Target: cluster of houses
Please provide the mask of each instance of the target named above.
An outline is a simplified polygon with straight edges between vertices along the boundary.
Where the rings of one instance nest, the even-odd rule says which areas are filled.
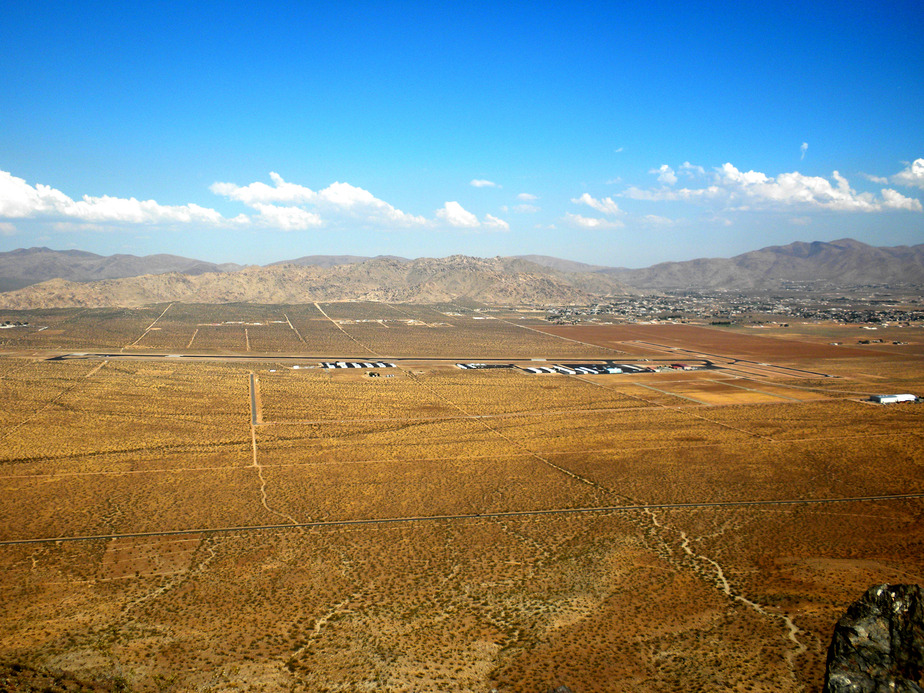
[[[884,294],[874,294],[863,297],[826,296],[808,287],[794,285],[789,288],[796,293],[790,296],[770,292],[766,295],[751,295],[744,292],[671,290],[657,296],[631,296],[585,307],[563,307],[547,310],[546,320],[558,324],[574,324],[582,322],[599,322],[611,316],[619,322],[640,323],[695,320],[723,324],[742,322],[750,324],[765,324],[768,316],[815,321],[831,321],[848,324],[892,324],[907,325],[924,323],[924,309],[913,305],[917,303],[917,295],[893,294],[883,299]],[[775,320],[768,324],[781,324]]]

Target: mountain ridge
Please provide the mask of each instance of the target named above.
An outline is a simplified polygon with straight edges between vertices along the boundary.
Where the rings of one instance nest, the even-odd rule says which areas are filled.
[[[207,273],[196,275],[174,273],[105,280],[81,284],[58,278],[0,295],[0,306],[9,309],[64,307],[138,306],[169,301],[215,303],[240,302],[267,303],[299,303],[319,301],[364,300],[415,303],[430,303],[465,298],[485,303],[579,304],[588,302],[599,296],[625,295],[629,292],[621,283],[604,275],[563,273],[515,258],[484,259],[457,255],[439,259],[425,258],[409,261],[385,258],[328,267],[286,264],[264,267],[250,266],[231,273]]]
[[[0,294],[0,304],[7,308],[24,307],[135,305],[171,300],[205,302],[293,302],[323,300],[387,300],[409,302],[430,302],[465,297],[485,302],[563,304],[595,301],[608,296],[676,290],[772,290],[799,283],[809,285],[820,282],[842,287],[876,284],[924,284],[924,245],[876,247],[848,238],[832,241],[795,242],[779,246],[770,246],[728,258],[702,258],[686,261],[661,263],[642,269],[604,267],[541,255],[482,258],[459,255],[411,260],[395,256],[312,255],[262,266],[220,265],[167,254],[143,256],[122,255],[102,256],[78,250],[54,251],[47,248],[20,249],[0,254],[0,287],[44,275],[46,280],[17,286]],[[10,266],[18,269],[11,276],[3,274]]]
[[[608,268],[599,271],[639,290],[704,289],[776,289],[790,282],[827,282],[843,286],[889,283],[903,283],[924,284],[924,245],[884,247],[871,246],[846,237],[835,241],[796,242],[781,246],[770,246],[728,258],[702,258],[686,261],[660,263],[644,269]]]
[[[106,256],[75,249],[59,251],[43,247],[19,248],[0,255],[0,291],[11,291],[52,279],[59,278],[81,282],[174,272],[194,275],[210,272],[223,272],[234,271],[242,266],[231,263],[218,264],[169,254],[157,254],[145,256],[118,254]]]

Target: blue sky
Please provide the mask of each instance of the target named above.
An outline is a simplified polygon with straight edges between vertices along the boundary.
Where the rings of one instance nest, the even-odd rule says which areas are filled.
[[[918,2],[866,3],[575,3],[342,3],[91,3],[16,2],[5,5],[0,39],[0,251],[39,245],[113,253],[171,253],[215,261],[261,263],[313,254],[425,256],[543,254],[606,265],[638,267],[661,261],[732,255],[772,244],[851,237],[877,246],[924,243],[924,15]]]

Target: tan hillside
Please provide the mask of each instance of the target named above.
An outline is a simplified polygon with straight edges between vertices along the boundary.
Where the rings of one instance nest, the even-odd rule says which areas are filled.
[[[243,302],[266,303],[297,303],[317,301],[368,300],[428,303],[464,297],[487,303],[528,303],[551,304],[583,303],[594,298],[628,293],[622,283],[604,275],[563,273],[522,260],[507,258],[483,259],[463,256],[439,259],[420,259],[408,262],[385,258],[327,268],[311,266],[282,265],[246,268],[234,273],[207,273],[195,276],[175,273],[78,283],[55,279],[1,295],[0,305],[8,309],[67,307],[134,306],[167,301],[214,303]]]

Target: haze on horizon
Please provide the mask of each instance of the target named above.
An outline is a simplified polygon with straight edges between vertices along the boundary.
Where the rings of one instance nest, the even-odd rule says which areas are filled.
[[[129,6],[106,2],[69,14],[52,5],[7,7],[3,32],[5,63],[0,82],[0,251],[32,246],[78,248],[106,255],[169,253],[217,262],[262,263],[314,254],[427,256],[544,254],[601,265],[634,267],[704,256],[726,257],[769,245],[850,237],[878,247],[920,243],[924,237],[924,16],[916,2],[895,2],[881,7],[859,2],[797,9],[783,4],[733,8],[717,2],[679,8],[666,2],[626,8],[598,2],[571,8],[549,3],[436,7],[415,3],[355,3],[302,8],[262,4]]]

